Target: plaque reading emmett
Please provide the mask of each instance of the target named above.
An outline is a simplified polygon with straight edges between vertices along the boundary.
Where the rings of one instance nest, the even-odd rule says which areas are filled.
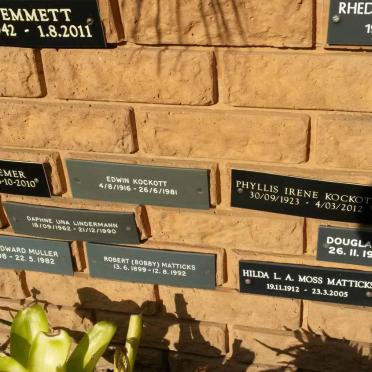
[[[372,45],[372,1],[350,1],[330,0],[329,22],[328,29],[328,45]]]
[[[27,47],[36,48],[105,48],[106,44],[98,8],[97,0],[0,0],[0,45],[7,46]]]
[[[209,197],[209,177],[208,170],[202,169],[191,169],[157,166],[115,163],[68,159],[66,162],[70,180],[73,196],[78,198],[129,203],[155,205],[184,208],[209,209],[210,204]]]
[[[72,241],[73,240],[112,243],[139,243],[140,240],[135,219],[134,213],[96,211],[38,206],[26,204],[10,202],[3,202],[4,208],[15,233],[34,236]]]
[[[324,261],[347,263],[359,265],[372,266],[372,230],[358,228],[358,229],[334,227],[320,226],[318,236],[317,260]]]
[[[325,268],[298,265],[280,264],[250,261],[242,261],[239,263],[240,279],[240,291],[246,293],[258,294],[281,297],[303,299],[336,303],[366,306],[372,306],[372,273],[360,271]]]
[[[0,236],[0,268],[28,270],[67,275],[73,275],[73,271],[69,244],[65,242],[7,236]]]
[[[277,175],[273,174],[232,169],[231,204],[234,207],[258,210],[298,216],[340,221],[372,224],[372,187],[360,185],[338,183]]]
[[[23,162],[16,161],[0,160],[0,193],[4,193],[20,195],[47,197],[51,197],[51,192],[46,174],[45,165],[41,163]]]
[[[87,246],[90,275],[95,277],[128,281],[146,283],[195,288],[214,289],[216,284],[215,255],[196,253],[158,250],[145,248],[145,249],[123,246],[115,246],[89,243]]]

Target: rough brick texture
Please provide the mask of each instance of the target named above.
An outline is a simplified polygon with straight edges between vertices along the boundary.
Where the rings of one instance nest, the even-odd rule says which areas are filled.
[[[296,47],[310,47],[312,43],[312,16],[313,4],[312,0],[297,2],[289,0],[277,0],[262,4],[251,0],[204,2],[196,0],[162,0],[155,2],[129,0],[120,0],[124,20],[127,27],[127,38],[131,41],[141,44],[182,44],[209,45],[260,45]]]
[[[169,156],[234,159],[241,160],[252,160],[272,162],[295,163],[300,163],[307,160],[307,152],[309,125],[307,116],[276,113],[268,113],[256,111],[224,111],[196,110],[181,111],[172,109],[166,110],[142,110],[136,116],[140,134],[141,148],[144,152],[156,155]],[[268,153],[267,148],[272,149]]]
[[[114,106],[106,104],[89,105],[85,104],[44,103],[30,102],[26,101],[21,103],[5,102],[0,104],[0,133],[3,146],[10,146],[40,148],[48,148],[66,150],[93,151],[121,153],[130,153],[136,150],[130,110],[124,106]],[[13,131],[16,124],[18,131]]]
[[[35,53],[29,49],[7,48],[2,47],[0,50],[0,78],[1,82],[0,87],[0,97],[39,97],[43,95]]]
[[[64,50],[43,50],[43,59],[46,72],[48,91],[52,97],[71,99],[104,100],[134,102],[163,103],[197,105],[208,105],[214,103],[214,88],[213,55],[209,52],[194,50],[174,50],[143,48],[127,48],[121,47],[114,50],[101,51],[97,50],[78,51]]]
[[[359,169],[372,169],[372,157],[371,152],[367,150],[372,142],[372,136],[371,132],[372,126],[372,115],[350,114],[340,114],[336,115],[321,115],[317,123],[316,152],[316,159],[318,163],[329,167]]]
[[[226,102],[234,106],[277,108],[316,109],[362,111],[372,110],[372,90],[367,83],[372,75],[372,69],[368,68],[369,56],[357,56],[346,54],[318,54],[286,52],[287,53],[267,53],[227,52],[225,56],[225,72]]]

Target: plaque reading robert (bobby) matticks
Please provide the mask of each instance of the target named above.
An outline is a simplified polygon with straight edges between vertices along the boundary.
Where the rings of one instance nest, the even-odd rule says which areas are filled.
[[[372,45],[372,1],[352,1],[330,0],[330,4],[328,30],[328,45]]]
[[[81,210],[62,208],[40,206],[10,202],[3,202],[4,208],[15,233],[34,236],[71,241],[73,240],[112,243],[139,243],[140,240],[135,219],[134,213]]]
[[[50,197],[51,195],[50,189],[45,169],[45,165],[41,163],[23,162],[18,161],[0,160],[0,193],[6,193],[11,194],[31,196]]]
[[[321,261],[327,261],[353,264],[358,265],[372,266],[372,230],[370,230],[359,228],[346,228],[336,227],[320,226],[318,236],[317,259]]]
[[[330,220],[372,224],[372,187],[354,184],[338,183],[286,176],[242,170],[232,169],[231,206],[236,207],[306,217]]]
[[[368,272],[298,265],[281,264],[251,261],[240,261],[239,265],[240,287],[241,292],[248,293],[291,298],[346,304],[365,306],[372,306],[372,273]]]
[[[7,46],[27,47],[36,48],[105,48],[106,44],[98,8],[97,0],[0,0],[0,45]]]
[[[73,275],[73,270],[72,266],[70,249],[68,243],[50,240],[46,240],[8,236],[0,235],[0,267],[3,268],[35,271],[59,274],[68,275]]]
[[[167,251],[154,249],[107,245],[88,243],[87,247],[90,275],[95,277],[128,281],[184,287],[210,289],[214,289],[216,285],[216,260],[215,255],[189,252]]]
[[[209,175],[207,169],[195,169],[116,163],[69,159],[66,162],[70,180],[73,196],[78,198],[108,201],[186,208],[201,209],[209,209],[210,204],[209,195]]]

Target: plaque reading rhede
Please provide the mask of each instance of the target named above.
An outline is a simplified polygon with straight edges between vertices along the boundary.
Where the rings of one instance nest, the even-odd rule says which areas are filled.
[[[7,46],[27,47],[36,48],[105,48],[106,44],[98,8],[97,0],[0,0],[0,45]]]
[[[358,265],[372,266],[372,230],[368,230],[359,228],[357,229],[321,226],[320,225],[318,237],[317,260],[326,261],[355,264]]]
[[[328,31],[328,45],[372,45],[372,1],[350,1],[330,0],[329,22]]]
[[[20,195],[50,197],[51,195],[50,189],[45,169],[45,165],[41,163],[23,162],[16,161],[0,160],[0,193],[4,193]]]
[[[4,202],[4,208],[15,233],[34,236],[72,241],[74,240],[113,243],[139,243],[139,236],[135,220],[134,213],[81,210],[39,206],[10,202]]]
[[[155,205],[184,208],[208,209],[210,204],[209,197],[209,177],[208,170],[202,169],[190,169],[169,167],[89,161],[68,159],[66,162],[70,180],[73,196],[79,198],[129,203]]]
[[[236,207],[306,217],[339,221],[354,222],[366,224],[372,224],[372,187],[362,185],[338,183],[277,175],[273,174],[241,170],[232,170],[231,205]]]
[[[246,293],[258,294],[272,296],[302,299],[363,306],[372,306],[372,273],[360,271],[325,268],[297,265],[278,264],[252,261],[242,261],[239,263],[240,277],[240,291]]]
[[[7,236],[0,236],[0,267],[3,268],[35,271],[59,274],[68,275],[73,275],[73,271],[69,244],[65,242]]]
[[[145,283],[169,285],[173,286],[210,289],[214,289],[216,284],[215,255],[186,252],[169,251],[121,246],[114,246],[89,243],[87,246],[90,275],[95,277],[128,281]]]

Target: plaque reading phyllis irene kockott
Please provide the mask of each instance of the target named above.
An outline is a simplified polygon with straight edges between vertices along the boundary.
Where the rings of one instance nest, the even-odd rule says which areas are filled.
[[[11,269],[27,270],[68,275],[72,275],[73,273],[69,244],[66,242],[16,237],[10,236],[0,236],[0,267]]]
[[[7,46],[27,47],[36,48],[105,48],[106,44],[98,8],[97,0],[0,0],[0,45]]]
[[[38,206],[26,204],[10,202],[3,202],[4,208],[15,233],[34,236],[72,241],[74,240],[113,243],[138,243],[140,241],[134,214],[135,213],[96,211]]]
[[[273,174],[232,169],[231,204],[234,207],[258,210],[291,215],[338,221],[353,222],[368,224],[372,224],[372,187],[362,185],[338,183],[277,175]]]
[[[250,261],[242,261],[239,263],[240,277],[240,291],[246,293],[292,298],[365,306],[372,306],[372,273],[360,271],[325,268],[297,265],[292,265]]]
[[[66,162],[70,180],[73,196],[78,198],[129,203],[155,205],[184,208],[209,209],[210,204],[209,197],[209,180],[208,169],[195,169],[115,163],[68,159]]]
[[[107,245],[88,243],[87,247],[90,275],[95,277],[128,281],[145,283],[169,285],[173,286],[210,289],[214,289],[216,284],[215,255],[187,252],[170,251],[151,249],[144,249],[132,247]]]
[[[326,261],[355,264],[358,265],[372,266],[372,230],[357,228],[358,229],[334,227],[320,226],[318,236],[317,260]]]
[[[0,160],[0,193],[4,193],[20,195],[50,197],[51,195],[50,189],[45,169],[45,165],[41,163],[23,162],[16,161]]]
[[[329,20],[328,29],[328,44],[333,45],[372,45],[372,1],[352,1],[330,0]]]

